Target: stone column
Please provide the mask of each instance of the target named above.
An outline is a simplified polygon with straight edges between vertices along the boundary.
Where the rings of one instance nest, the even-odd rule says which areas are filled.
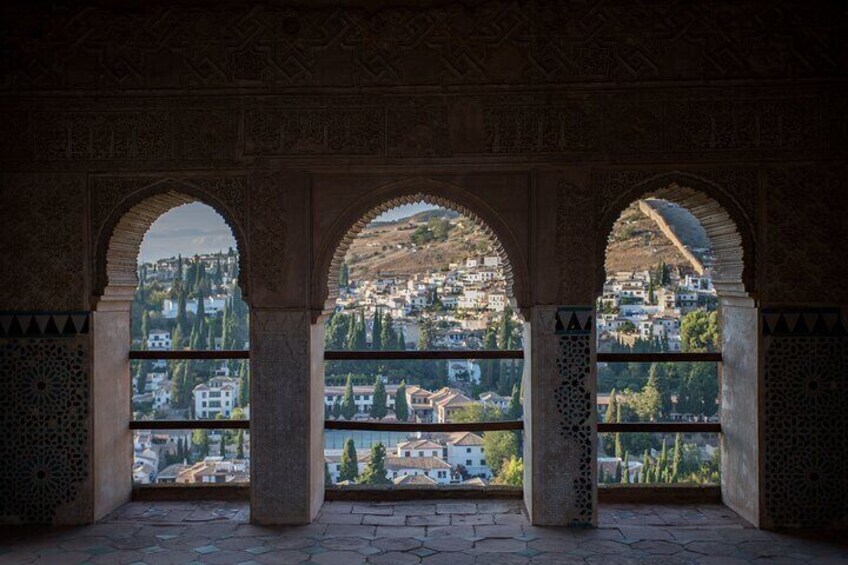
[[[581,526],[597,524],[597,493],[595,487],[596,463],[596,440],[595,427],[597,418],[595,406],[596,386],[595,379],[594,308],[590,306],[536,306],[531,308],[528,347],[530,351],[529,369],[525,369],[531,385],[525,403],[530,409],[525,411],[525,453],[526,467],[525,500],[532,523],[538,525],[570,525]]]
[[[721,405],[720,420],[722,424],[721,449],[721,482],[723,503],[757,527],[760,523],[760,489],[763,468],[760,449],[762,438],[762,379],[760,358],[758,309],[750,298],[722,299],[722,338]]]
[[[132,417],[131,410],[132,383],[129,358],[130,342],[130,314],[134,288],[116,289],[110,286],[98,302],[92,321],[93,337],[91,406],[93,419],[92,457],[94,504],[93,520],[98,520],[130,500],[132,487],[133,443],[129,423]]]
[[[312,324],[309,310],[278,308],[251,308],[251,519],[253,523],[288,525],[308,523],[315,517],[323,501],[323,398],[320,359],[313,363],[311,357],[322,352],[323,328]]]

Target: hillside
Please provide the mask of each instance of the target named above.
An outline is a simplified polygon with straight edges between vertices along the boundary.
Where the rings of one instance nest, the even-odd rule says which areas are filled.
[[[693,266],[673,243],[662,232],[658,224],[641,212],[637,202],[628,207],[614,225],[606,255],[606,272],[642,270],[655,267],[662,261],[673,266],[680,267],[686,272],[693,272]],[[645,202],[659,213],[672,230],[690,251],[702,262],[709,265],[710,259],[708,251],[709,243],[707,236],[697,219],[684,209],[661,200],[649,200]]]
[[[420,212],[404,219],[388,222],[373,222],[366,227],[352,244],[346,256],[351,280],[372,279],[382,272],[403,273],[414,273],[440,269],[452,262],[460,262],[469,257],[490,252],[491,244],[480,228],[470,220],[453,211],[444,209],[436,209]],[[432,241],[425,244],[413,246],[412,235],[418,227],[426,227],[431,219],[447,221],[451,227],[446,241]]]
[[[352,244],[346,257],[351,280],[374,279],[380,273],[414,273],[440,269],[453,262],[460,262],[469,257],[490,252],[491,246],[488,239],[472,221],[451,210],[433,208],[402,219],[393,221],[373,222],[366,227]],[[689,272],[693,271],[692,264],[662,232],[658,224],[639,210],[638,202],[624,210],[621,217],[614,225],[606,258],[607,272],[642,270],[656,267],[661,261]],[[648,204],[658,212],[676,235],[699,260],[709,265],[709,254],[705,251],[709,244],[706,234],[696,219],[684,209],[663,201],[647,200]],[[446,241],[432,241],[422,245],[413,245],[412,234],[420,227],[426,227],[431,220],[446,220],[451,227]]]

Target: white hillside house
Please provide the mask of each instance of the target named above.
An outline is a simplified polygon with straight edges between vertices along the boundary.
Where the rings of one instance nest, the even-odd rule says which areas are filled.
[[[207,383],[197,385],[193,390],[195,411],[196,417],[201,419],[214,418],[221,413],[225,418],[229,418],[235,405],[237,390],[237,380],[229,377],[213,377]]]

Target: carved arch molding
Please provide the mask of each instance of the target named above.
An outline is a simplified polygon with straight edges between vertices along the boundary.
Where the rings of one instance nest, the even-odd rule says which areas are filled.
[[[100,296],[120,288],[134,288],[138,285],[137,270],[137,257],[145,233],[162,214],[178,206],[193,202],[201,202],[210,206],[220,214],[233,233],[239,252],[240,283],[246,298],[248,294],[248,248],[246,235],[247,215],[247,175],[207,177],[115,176],[93,177],[91,184],[91,228],[94,263],[94,294]]]
[[[600,199],[596,217],[599,221],[594,248],[596,259],[605,257],[608,237],[615,222],[627,206],[640,198],[653,197],[670,201],[686,209],[699,220],[709,238],[714,254],[714,283],[721,296],[746,296],[756,290],[755,253],[756,243],[755,230],[757,210],[757,173],[755,169],[734,168],[699,172],[632,170],[595,170],[592,176],[593,192]],[[602,287],[605,276],[604,260],[596,262],[595,289],[597,294]]]
[[[529,303],[529,274],[526,260],[513,231],[497,212],[482,199],[461,187],[448,183],[426,179],[410,179],[380,187],[354,202],[336,220],[328,236],[319,247],[312,277],[313,296],[317,297],[315,310],[324,311],[332,308],[332,304],[338,296],[338,283],[341,266],[352,242],[369,223],[382,213],[402,205],[424,202],[456,211],[474,222],[490,240],[503,266],[506,283],[506,293],[519,311]]]

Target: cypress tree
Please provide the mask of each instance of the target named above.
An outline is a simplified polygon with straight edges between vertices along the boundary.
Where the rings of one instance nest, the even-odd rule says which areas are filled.
[[[650,463],[650,459],[647,448],[643,456],[642,480],[643,484],[647,484],[651,483],[650,470],[651,468]]]
[[[331,413],[333,418],[337,420],[341,417],[341,404],[340,400],[337,395],[334,400]]]
[[[682,463],[682,447],[683,449],[681,434],[677,433],[675,438],[674,451],[672,463],[670,482],[678,482]]]
[[[622,468],[621,461],[616,461],[615,472],[612,481],[613,483],[617,484],[621,483],[622,479]]]
[[[348,376],[341,408],[342,415],[345,419],[350,420],[356,415],[357,409],[354,398],[352,379],[351,375]]]
[[[328,464],[325,460],[325,473],[324,478],[325,482],[325,486],[331,485],[333,484],[332,479],[332,477],[330,473]]]
[[[242,408],[248,406],[250,400],[249,391],[249,374],[247,366],[247,361],[243,360],[240,364],[239,374],[238,376],[239,380],[238,389],[238,406]]]
[[[354,483],[359,475],[358,470],[358,463],[354,440],[350,438],[346,440],[341,458],[341,462],[339,472],[339,482],[347,480]]]
[[[226,456],[226,449],[225,432],[222,430],[221,434],[220,449],[219,455],[223,458],[227,457]]]
[[[400,327],[397,333],[397,341],[395,349],[401,351],[406,350],[406,343],[404,331],[403,327]]]
[[[382,379],[378,374],[375,379],[372,408],[370,414],[371,418],[377,419],[381,419],[387,415],[387,399],[385,387]]]
[[[348,330],[347,335],[345,339],[345,346],[347,350],[356,350],[356,345],[358,326],[356,313],[354,313],[349,316],[348,326]]]
[[[175,323],[176,326],[180,331],[183,336],[188,333],[187,308],[186,302],[187,300],[185,289],[181,289],[178,298],[178,308]]]
[[[147,350],[147,342],[149,334],[149,315],[148,310],[144,309],[142,313],[141,326],[141,341],[140,346],[141,350]]]
[[[381,345],[384,350],[392,350],[397,349],[397,337],[394,331],[393,326],[392,318],[390,313],[386,313],[385,317],[381,324]]]
[[[138,394],[143,394],[145,390],[146,382],[146,376],[144,372],[143,366],[144,364],[140,362],[137,367],[136,378],[136,389]]]
[[[668,454],[666,442],[666,438],[663,438],[661,453],[659,458],[658,467],[659,471],[658,475],[658,479],[663,482],[667,482],[668,477],[667,473],[668,469]]]
[[[367,349],[367,326],[366,322],[364,308],[360,312],[360,318],[359,323],[357,328],[356,349],[359,350],[363,350]]]
[[[630,484],[629,459],[629,453],[625,452],[623,468],[622,482],[625,484]]]
[[[375,308],[372,330],[372,350],[378,351],[383,350],[383,343],[382,339],[383,335],[382,328],[382,315],[379,308]]]
[[[520,397],[520,391],[518,386],[514,385],[509,403],[507,409],[507,419],[514,420],[519,420],[522,416],[522,409]]]
[[[237,445],[237,456],[236,454],[237,459],[243,460],[245,458],[244,445],[244,430],[239,430],[238,434]]]
[[[406,422],[409,417],[409,411],[406,396],[406,388],[405,381],[402,381],[397,390],[395,400],[395,412],[397,420]]]
[[[484,366],[485,370],[482,379],[484,382],[484,388],[491,389],[496,387],[498,379],[499,362],[494,359],[488,359]],[[497,334],[494,326],[490,326],[487,330],[485,336],[484,348],[488,350],[497,350]]]
[[[423,318],[419,318],[419,334],[417,348],[419,350],[425,351],[432,348],[432,323],[430,318]]]
[[[370,459],[359,481],[361,484],[376,485],[381,485],[390,484],[391,482],[386,476],[385,462],[386,452],[384,445],[380,442],[372,445]]]

